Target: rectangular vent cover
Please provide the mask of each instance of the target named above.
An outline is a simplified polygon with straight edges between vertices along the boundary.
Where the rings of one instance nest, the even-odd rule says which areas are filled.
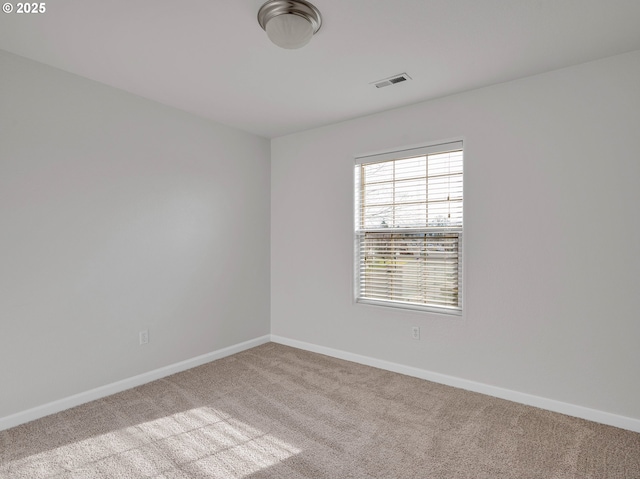
[[[371,83],[373,85],[377,88],[381,88],[406,81],[412,79],[409,75],[405,73],[395,75],[392,77],[376,81]]]

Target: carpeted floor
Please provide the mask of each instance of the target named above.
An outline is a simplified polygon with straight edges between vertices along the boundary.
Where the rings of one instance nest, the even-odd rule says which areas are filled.
[[[268,342],[262,346],[108,397],[0,433],[0,478],[116,479],[121,478],[409,478],[640,478],[640,434],[594,423]]]

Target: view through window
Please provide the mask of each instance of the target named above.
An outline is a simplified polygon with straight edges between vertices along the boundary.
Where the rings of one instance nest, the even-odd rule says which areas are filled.
[[[355,257],[356,301],[458,314],[462,312],[462,244],[463,222],[463,158],[462,141],[387,154],[356,158],[355,175]]]

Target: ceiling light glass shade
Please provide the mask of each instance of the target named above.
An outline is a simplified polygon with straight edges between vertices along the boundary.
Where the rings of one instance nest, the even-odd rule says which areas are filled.
[[[321,18],[320,13],[315,6],[304,0],[268,0],[260,9],[258,13],[258,22],[265,31],[272,42],[281,48],[290,49],[296,49],[306,45],[321,26]]]
[[[289,49],[295,49],[300,48],[308,43],[311,39],[313,35],[313,27],[309,21],[299,16],[292,14],[284,14],[273,18],[267,24],[265,30],[270,40],[276,45],[282,48]]]

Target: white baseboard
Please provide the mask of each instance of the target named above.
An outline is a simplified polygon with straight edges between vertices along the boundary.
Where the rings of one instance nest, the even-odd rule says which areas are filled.
[[[349,361],[422,379],[511,401],[579,418],[636,432],[640,432],[640,419],[631,418],[550,399],[519,392],[442,374],[396,363],[318,345],[275,335],[271,335],[271,341],[277,343]]]
[[[402,374],[491,396],[620,428],[640,433],[640,420],[537,396],[497,387],[400,364],[275,335],[266,335],[247,341],[126,379],[80,393],[11,415],[0,418],[0,431],[101,398],[171,375],[272,341],[281,344]]]
[[[8,416],[0,418],[0,431],[52,414],[144,384],[231,355],[266,343],[270,341],[270,336],[267,335],[240,343],[202,355],[116,382],[80,393],[33,408]]]

